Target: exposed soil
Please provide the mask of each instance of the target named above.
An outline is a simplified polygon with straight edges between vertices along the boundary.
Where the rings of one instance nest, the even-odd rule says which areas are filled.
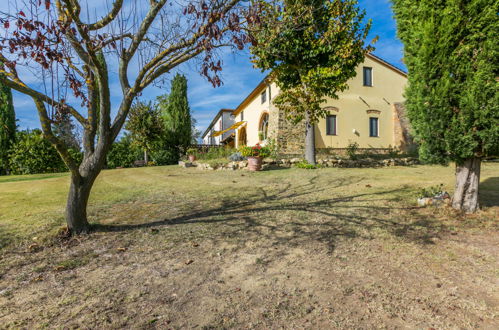
[[[413,208],[412,186],[403,186],[397,179],[383,181],[383,170],[366,170],[359,175],[353,170],[326,169],[314,171],[284,170],[274,174],[199,173],[194,170],[174,170],[179,180],[192,180],[193,184],[213,184],[211,194],[194,195],[186,192],[161,190],[108,206],[94,206],[92,213],[99,224],[91,235],[68,239],[57,237],[41,242],[23,243],[5,250],[2,255],[0,285],[0,328],[7,328],[200,328],[282,328],[337,329],[408,328],[428,329],[457,328],[499,329],[499,252],[498,207],[493,203],[478,215],[461,216],[446,208]],[[492,202],[498,197],[485,196]]]

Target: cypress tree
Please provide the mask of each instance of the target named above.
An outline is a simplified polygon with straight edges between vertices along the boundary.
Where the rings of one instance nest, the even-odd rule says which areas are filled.
[[[0,82],[0,174],[6,174],[9,169],[8,166],[9,152],[15,140],[16,128],[16,120],[11,89]]]
[[[172,149],[179,154],[185,152],[191,143],[192,137],[192,123],[189,105],[187,95],[187,80],[185,76],[178,74],[176,74],[171,83],[171,90],[169,96],[160,96],[158,99],[158,105],[163,121],[165,129],[165,141],[167,149]]]
[[[398,27],[398,34],[404,45],[404,56],[409,74],[406,96],[408,115],[420,146],[420,157],[427,162],[444,164],[450,161],[456,162],[456,184],[452,204],[454,208],[469,213],[475,212],[478,208],[478,189],[482,158],[499,153],[499,120],[498,73],[499,44],[496,39],[499,34],[499,21],[497,17],[499,10],[499,3],[494,0],[393,0],[393,6]]]

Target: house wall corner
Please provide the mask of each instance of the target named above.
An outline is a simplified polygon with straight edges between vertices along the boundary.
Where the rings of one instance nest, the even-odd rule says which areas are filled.
[[[292,156],[290,155],[302,156],[304,152],[305,144],[304,146],[305,134],[305,125],[303,121],[296,124],[286,118],[284,111],[280,110],[272,103],[269,110],[269,138],[274,140],[276,143],[280,154],[284,156]]]

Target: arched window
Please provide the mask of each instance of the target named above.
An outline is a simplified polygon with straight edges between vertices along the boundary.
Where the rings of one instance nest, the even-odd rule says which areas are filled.
[[[266,140],[268,137],[268,131],[269,117],[268,113],[264,113],[262,116],[260,121],[259,132],[261,132],[262,138],[262,140]]]
[[[238,138],[238,146],[245,146],[247,144],[246,127],[242,127],[239,131]]]

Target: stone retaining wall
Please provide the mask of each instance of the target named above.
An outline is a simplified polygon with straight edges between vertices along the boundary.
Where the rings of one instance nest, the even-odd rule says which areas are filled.
[[[368,158],[356,160],[329,158],[317,160],[319,167],[353,168],[371,168],[393,166],[409,166],[419,164],[418,159],[409,157],[404,158],[396,158],[377,160]],[[179,165],[184,168],[191,167],[196,167],[201,170],[232,170],[247,169],[249,163],[245,160],[243,161],[231,162],[224,164],[219,164],[214,167],[208,163],[198,162],[193,163],[180,161]],[[262,168],[264,170],[273,167],[291,167],[298,163],[301,163],[303,160],[299,158],[275,160],[270,158],[265,160],[264,158]]]

